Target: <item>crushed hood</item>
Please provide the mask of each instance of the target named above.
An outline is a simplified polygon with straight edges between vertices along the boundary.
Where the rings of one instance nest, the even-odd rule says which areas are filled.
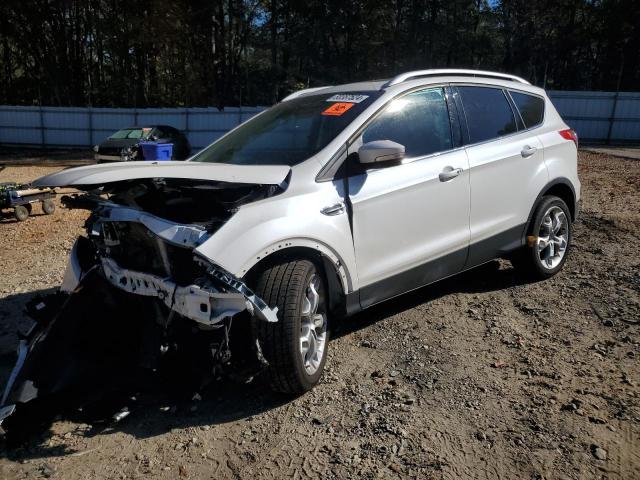
[[[132,161],[134,162],[101,164],[72,168],[42,177],[34,181],[33,185],[39,187],[69,187],[98,186],[111,183],[139,179],[149,179],[156,178],[215,181],[233,183],[273,185],[279,185],[283,184],[290,171],[290,167],[277,165],[235,165],[212,163],[173,161]]]

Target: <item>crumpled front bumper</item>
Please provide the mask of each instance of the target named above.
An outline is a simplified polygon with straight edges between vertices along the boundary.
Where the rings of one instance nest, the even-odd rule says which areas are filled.
[[[205,269],[208,281],[204,283],[181,286],[169,278],[123,268],[110,258],[104,257],[88,271],[83,271],[79,257],[78,240],[72,250],[59,295],[71,298],[84,289],[106,289],[105,285],[110,284],[114,289],[130,296],[151,297],[157,299],[172,311],[193,322],[202,331],[221,329],[227,326],[226,320],[241,312],[245,311],[260,321],[277,322],[277,308],[271,308],[239,279],[203,259],[195,258]],[[54,341],[47,338],[49,325],[36,323],[32,329],[19,343],[17,360],[4,391],[0,405],[0,425],[16,408],[16,402],[29,401],[40,394],[27,380],[27,395],[23,394],[25,378],[22,372],[34,349],[39,348],[43,341]],[[96,287],[96,281],[85,282],[89,276],[102,278],[102,287]],[[86,311],[87,316],[94,313]]]
[[[138,295],[156,297],[177,313],[206,326],[213,326],[220,323],[224,319],[246,310],[261,319],[268,322],[277,322],[277,307],[273,309],[269,307],[240,281],[228,277],[213,267],[209,273],[213,276],[224,281],[229,291],[221,292],[211,288],[202,287],[197,285],[179,286],[169,279],[164,279],[151,274],[121,268],[114,260],[107,258],[102,258],[102,268],[105,278],[114,286],[129,293]]]
[[[26,359],[28,352],[28,347],[26,339],[21,339],[17,348],[18,357],[15,365],[11,373],[3,394],[2,397],[0,412],[0,425],[2,425],[3,420],[13,413],[17,405],[13,404],[6,404],[7,399],[12,390],[18,376]]]
[[[278,194],[285,189],[290,168],[269,166],[258,167],[190,164],[182,162],[126,162],[131,165],[101,165],[68,170],[39,179],[33,184],[49,186],[76,186],[87,193],[61,198],[66,207],[91,211],[85,225],[87,236],[80,237],[73,247],[59,292],[29,303],[26,310],[36,322],[30,332],[22,338],[18,347],[18,359],[4,391],[0,405],[0,422],[16,411],[4,424],[8,431],[22,429],[21,421],[43,405],[68,408],[62,397],[91,402],[108,388],[135,388],[158,372],[174,374],[181,384],[202,385],[231,367],[249,379],[268,364],[262,353],[253,322],[277,322],[277,308],[271,308],[240,279],[207,258],[199,249],[242,205]]]
[[[105,227],[111,222],[131,222],[141,224],[160,241],[186,249],[194,249],[192,261],[203,266],[209,280],[214,281],[222,289],[197,285],[179,286],[170,278],[163,278],[149,273],[122,268],[116,261],[104,254],[99,255],[100,266],[104,277],[117,288],[137,295],[157,297],[177,313],[205,325],[213,325],[225,318],[245,310],[263,320],[271,322],[277,322],[277,308],[271,308],[248,288],[244,282],[194,252],[196,247],[203,243],[210,235],[203,227],[181,224],[164,219],[140,210],[107,202],[101,202],[94,211],[96,217],[88,231],[91,237],[100,237],[104,235]],[[72,293],[80,281],[83,274],[78,257],[77,240],[72,249],[61,290]]]

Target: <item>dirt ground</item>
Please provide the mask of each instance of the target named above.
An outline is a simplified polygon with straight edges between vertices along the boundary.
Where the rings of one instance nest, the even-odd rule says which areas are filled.
[[[151,404],[137,410],[119,424],[100,427],[60,418],[49,431],[22,448],[0,451],[0,476],[5,479],[40,478],[76,479],[189,478],[292,478],[575,479],[640,479],[640,331],[640,162],[584,152],[580,156],[580,174],[583,185],[583,208],[575,229],[572,251],[563,272],[549,281],[529,284],[515,273],[508,261],[498,261],[370,309],[340,325],[331,343],[326,372],[318,388],[296,400],[273,394],[260,382],[247,385],[219,382],[199,400],[178,405]],[[21,310],[27,299],[58,286],[73,238],[80,233],[85,213],[60,209],[52,216],[37,215],[22,224],[9,219],[0,221],[0,362],[4,378],[13,363],[17,329],[29,325]],[[19,166],[0,172],[0,181],[29,180],[60,167]]]

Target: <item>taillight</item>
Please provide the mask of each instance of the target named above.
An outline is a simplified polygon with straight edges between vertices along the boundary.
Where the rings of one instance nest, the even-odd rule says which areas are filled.
[[[568,140],[572,140],[576,146],[577,149],[578,147],[578,136],[576,132],[574,130],[570,129],[566,129],[564,130],[560,130],[559,133],[564,139]]]

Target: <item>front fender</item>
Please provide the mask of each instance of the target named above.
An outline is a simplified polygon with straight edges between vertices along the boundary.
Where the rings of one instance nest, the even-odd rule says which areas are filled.
[[[323,206],[342,201],[334,191],[316,192],[291,198],[271,199],[244,206],[221,228],[210,238],[196,249],[197,253],[236,276],[241,278],[254,266],[266,257],[280,250],[297,247],[309,248],[317,251],[328,258],[336,268],[342,283],[343,292],[348,293],[359,289],[352,238],[348,217],[346,212],[335,215],[323,215],[320,211]]]

